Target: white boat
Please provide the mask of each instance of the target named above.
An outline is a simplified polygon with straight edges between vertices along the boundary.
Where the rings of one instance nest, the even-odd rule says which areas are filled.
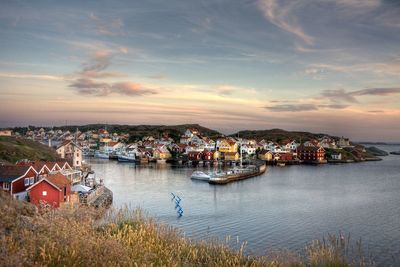
[[[94,156],[97,158],[105,159],[109,159],[109,154],[101,151],[96,151]]]
[[[118,156],[118,161],[121,162],[134,162],[136,161],[136,157],[135,153],[131,153],[127,152],[129,153],[122,153],[119,155]]]
[[[191,176],[191,179],[197,180],[208,181],[210,180],[211,176],[208,174],[201,171],[194,171]]]
[[[158,163],[162,163],[160,164],[166,163],[166,159],[157,159],[156,163],[157,162]]]

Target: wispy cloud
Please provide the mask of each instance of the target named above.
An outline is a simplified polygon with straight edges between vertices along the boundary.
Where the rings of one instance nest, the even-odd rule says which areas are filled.
[[[296,18],[292,13],[293,9],[298,8],[301,1],[292,1],[282,4],[282,1],[270,0],[259,0],[258,5],[261,10],[266,18],[273,24],[278,27],[294,35],[299,38],[303,41],[308,44],[313,44],[314,38],[307,34],[306,34],[304,30],[300,25]]]
[[[152,94],[157,94],[157,91],[153,90],[154,89],[147,88],[140,84],[132,82],[122,82],[112,83],[100,82],[96,82],[90,79],[80,78],[71,83],[69,87],[73,88],[79,93],[87,95],[103,96],[107,96],[111,94],[117,94],[131,96],[138,96]]]
[[[314,104],[281,104],[277,105],[271,106],[266,106],[265,109],[266,109],[273,112],[296,112],[315,111],[321,109],[344,109],[348,107],[348,105],[332,104],[318,104],[320,105]]]
[[[0,77],[5,78],[27,79],[41,80],[50,81],[60,81],[65,80],[65,77],[63,76],[52,75],[42,74],[34,74],[14,73],[0,73]]]
[[[123,29],[124,24],[121,18],[106,19],[103,17],[101,18],[93,13],[89,13],[89,17],[95,24],[97,32],[102,35],[113,36],[121,33],[122,27]]]
[[[368,89],[364,89],[355,91],[351,91],[349,92],[343,89],[327,90],[322,91],[321,95],[318,99],[328,99],[334,102],[338,102],[342,101],[346,102],[355,103],[359,102],[357,98],[359,96],[386,96],[400,94],[400,88],[366,88]]]
[[[82,64],[82,69],[76,73],[74,78],[68,87],[75,89],[76,92],[86,95],[105,96],[112,94],[116,94],[130,96],[139,96],[159,93],[154,89],[150,88],[134,81],[112,82],[97,81],[102,78],[120,77],[127,76],[126,74],[117,72],[106,72],[105,70],[111,67],[113,55],[120,53],[125,53],[125,50],[114,51],[109,49],[96,49],[90,59]]]

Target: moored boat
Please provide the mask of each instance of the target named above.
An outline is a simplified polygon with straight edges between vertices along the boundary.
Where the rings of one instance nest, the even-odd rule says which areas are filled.
[[[123,153],[119,155],[118,156],[118,161],[121,162],[136,162],[136,157],[135,153]]]
[[[208,181],[210,180],[211,176],[208,174],[204,172],[200,171],[194,171],[191,176],[191,179],[197,180]]]
[[[98,150],[96,151],[95,152],[94,157],[96,158],[105,159],[109,159],[109,154]]]

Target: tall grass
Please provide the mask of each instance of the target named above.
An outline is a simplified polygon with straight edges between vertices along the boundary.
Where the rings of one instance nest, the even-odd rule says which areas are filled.
[[[11,200],[0,193],[0,265],[5,266],[347,266],[351,265],[346,259],[347,242],[332,236],[324,241],[315,241],[305,248],[305,253],[301,255],[297,253],[282,251],[273,252],[263,257],[246,256],[242,249],[235,251],[230,249],[220,242],[207,241],[195,241],[185,238],[176,230],[166,225],[159,224],[143,215],[141,211],[119,210],[109,211],[105,213],[85,207],[64,207],[58,210],[50,211],[42,214],[29,204]],[[368,265],[363,261],[351,263],[361,266]]]

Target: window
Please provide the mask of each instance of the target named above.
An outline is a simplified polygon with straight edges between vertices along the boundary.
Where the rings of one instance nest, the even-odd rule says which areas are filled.
[[[24,180],[24,184],[25,186],[29,186],[30,179],[29,178],[25,178]]]
[[[6,182],[3,184],[3,189],[5,190],[9,190],[10,188],[10,183]]]
[[[34,184],[34,177],[31,177],[30,180],[30,185]]]
[[[43,191],[42,194],[43,196],[47,196],[47,191]]]
[[[76,165],[79,165],[79,161],[76,161]]]

